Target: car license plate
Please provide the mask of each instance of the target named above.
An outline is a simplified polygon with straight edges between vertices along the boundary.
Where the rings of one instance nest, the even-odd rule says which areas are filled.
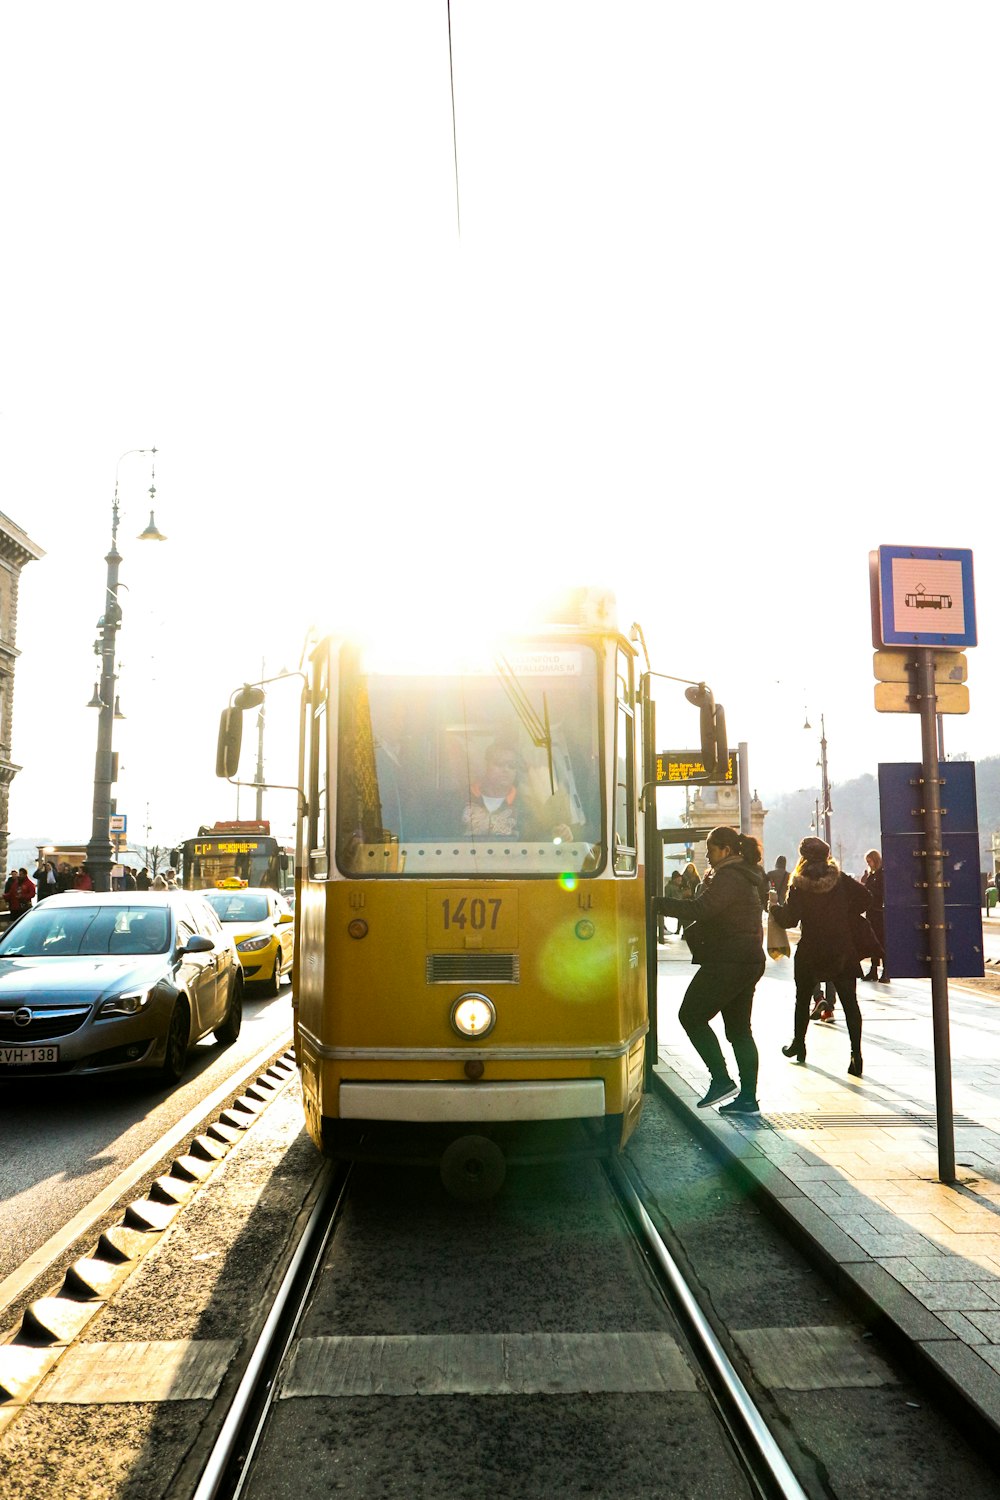
[[[48,1046],[0,1046],[0,1066],[26,1066],[34,1064],[59,1063],[60,1051],[59,1046]]]

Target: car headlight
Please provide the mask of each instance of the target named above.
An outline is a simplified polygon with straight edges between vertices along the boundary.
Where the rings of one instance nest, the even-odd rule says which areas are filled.
[[[266,935],[250,938],[242,941],[237,944],[238,951],[247,953],[258,951],[267,947],[271,944],[272,938]]]
[[[151,997],[151,990],[145,989],[120,994],[109,998],[101,1004],[97,1013],[98,1017],[109,1016],[132,1016],[138,1014],[147,1006]]]

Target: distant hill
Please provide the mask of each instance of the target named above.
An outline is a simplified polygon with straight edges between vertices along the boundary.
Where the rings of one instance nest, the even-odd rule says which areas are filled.
[[[859,875],[864,869],[864,857],[867,850],[880,846],[880,828],[877,775],[872,773],[832,787],[832,828],[833,855],[848,873]],[[813,831],[817,790],[810,788],[777,796],[772,800],[764,826],[765,864],[770,870],[779,854],[785,854],[790,867],[794,865],[798,843]],[[993,756],[977,762],[976,773],[982,870],[993,870],[990,852],[991,834],[1000,831],[1000,756]]]

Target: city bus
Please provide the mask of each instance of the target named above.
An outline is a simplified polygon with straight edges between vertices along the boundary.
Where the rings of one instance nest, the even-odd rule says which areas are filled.
[[[636,644],[620,632],[609,596],[582,591],[552,618],[497,639],[474,643],[466,620],[458,647],[433,639],[322,635],[309,640],[303,659],[293,993],[294,1037],[308,1131],[321,1152],[337,1158],[434,1162],[449,1190],[467,1200],[496,1191],[510,1160],[618,1152],[636,1128],[642,1108],[649,1016],[650,960],[655,984],[655,936],[646,942],[651,886],[643,848],[656,824],[649,671],[640,678]],[[220,725],[217,773],[237,776],[243,710],[261,702],[263,683],[237,692]]]
[[[238,880],[251,887],[269,887],[279,892],[292,884],[294,860],[293,850],[283,846],[271,835],[269,821],[243,821],[217,822],[200,827],[196,837],[186,840],[180,846],[180,881],[184,889],[196,890],[214,887],[225,881]]]

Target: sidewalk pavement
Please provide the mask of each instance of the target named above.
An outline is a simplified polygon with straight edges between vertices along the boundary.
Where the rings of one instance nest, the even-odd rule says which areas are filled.
[[[787,1061],[779,1049],[791,1040],[794,996],[790,960],[770,961],[755,995],[752,1025],[760,1052],[759,1117],[727,1117],[695,1105],[707,1087],[707,1072],[675,1018],[692,970],[687,947],[677,938],[659,948],[659,1061],[655,1073],[680,1114],[710,1137],[712,1148],[734,1165],[847,1295],[860,1302],[867,1316],[904,1340],[940,1384],[1000,1434],[1000,999],[949,983],[949,998],[957,1184],[939,1182],[934,1061],[929,981],[905,980],[886,985],[858,981],[858,994],[864,1020],[864,1078],[847,1075],[850,1049],[840,1004],[833,1024],[810,1024],[805,1067]],[[714,1023],[730,1058],[719,1018]]]

